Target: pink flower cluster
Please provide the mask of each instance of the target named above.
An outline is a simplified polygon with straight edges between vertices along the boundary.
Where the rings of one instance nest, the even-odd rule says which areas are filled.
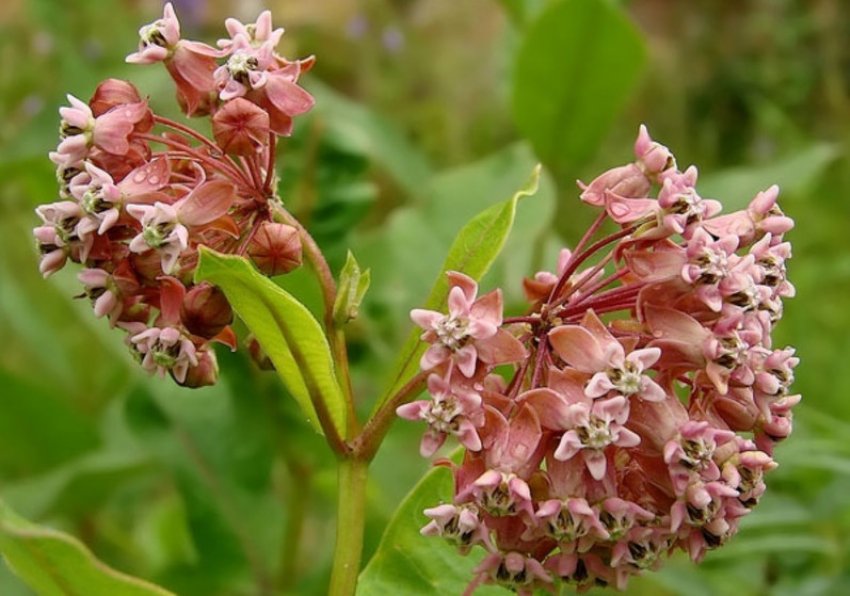
[[[60,200],[35,209],[42,223],[33,230],[41,256],[40,269],[45,278],[63,268],[69,260],[85,267],[78,277],[98,317],[107,317],[111,325],[125,330],[129,347],[146,371],[171,375],[178,384],[194,387],[215,383],[219,372],[211,342],[220,342],[236,349],[231,308],[222,292],[207,283],[193,284],[199,246],[250,257],[261,271],[269,275],[283,274],[301,265],[301,239],[296,227],[280,222],[282,209],[275,192],[275,135],[290,135],[293,117],[312,108],[313,98],[296,84],[300,74],[312,65],[313,59],[291,62],[274,53],[283,30],[272,30],[270,12],[263,12],[256,23],[247,25],[228,18],[226,25],[230,37],[219,42],[220,49],[180,38],[180,26],[170,4],[165,5],[163,18],[140,29],[140,47],[126,59],[135,63],[163,62],[176,85],[179,102],[185,114],[212,118],[213,140],[184,125],[154,114],[132,83],[111,79],[101,82],[88,104],[69,95],[70,106],[61,108],[60,145],[49,156],[57,166]]]
[[[467,593],[482,583],[495,583],[527,595],[539,587],[554,592],[558,581],[573,584],[580,590],[602,584],[624,589],[631,575],[660,566],[663,556],[680,547],[698,562],[707,551],[725,543],[765,491],[764,474],[775,467],[772,447],[791,433],[791,409],[801,398],[789,392],[797,359],[792,348],[774,349],[770,333],[782,314],[782,300],[795,294],[784,268],[792,250],[782,237],[794,224],[777,206],[777,186],[757,195],[746,210],[723,215],[719,202],[699,197],[696,167],[679,171],[672,153],[640,129],[633,163],[609,170],[582,188],[581,199],[601,212],[574,251],[562,250],[556,273],[542,272],[523,284],[532,308],[523,316],[504,318],[499,290],[476,299],[476,283],[460,273],[450,273],[449,313],[414,310],[411,319],[425,330],[422,339],[430,344],[420,364],[428,374],[429,398],[398,407],[399,416],[428,423],[421,445],[422,456],[431,456],[450,434],[465,448],[462,463],[439,462],[454,469],[454,499],[424,511],[430,520],[421,533],[449,539],[465,554],[476,544],[488,551]],[[616,230],[595,240],[606,223]]]

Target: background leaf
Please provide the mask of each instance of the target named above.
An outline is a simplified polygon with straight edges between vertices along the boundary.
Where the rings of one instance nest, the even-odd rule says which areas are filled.
[[[412,594],[440,596],[451,594],[461,594],[473,578],[472,571],[485,554],[483,549],[476,548],[466,557],[459,555],[455,547],[440,538],[420,536],[419,530],[428,520],[422,510],[451,500],[453,483],[451,472],[446,468],[435,468],[428,472],[401,503],[389,523],[376,552],[361,574],[357,592],[358,596],[383,596],[387,594]],[[501,588],[486,586],[475,591],[476,596],[495,596],[507,593]]]
[[[578,168],[591,158],[636,85],[645,61],[644,45],[637,30],[614,4],[606,0],[564,0],[552,4],[527,29],[517,56],[513,85],[513,116],[519,130],[532,144],[538,156],[564,187],[571,186],[578,173]]]
[[[79,541],[65,534],[33,524],[18,516],[0,501],[0,550],[11,568],[41,596],[159,596],[167,596],[171,593],[161,588],[115,571],[94,558],[90,551]]]

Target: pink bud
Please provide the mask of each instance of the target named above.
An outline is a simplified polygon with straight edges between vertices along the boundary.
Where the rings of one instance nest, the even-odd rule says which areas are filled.
[[[298,232],[294,227],[284,224],[264,222],[259,228],[249,243],[247,252],[257,267],[266,275],[273,276],[290,272],[301,265],[302,257],[302,248]]]
[[[136,88],[132,83],[122,80],[109,78],[103,81],[99,84],[89,102],[89,105],[95,117],[102,115],[117,105],[137,103],[143,101]]]
[[[188,368],[185,379],[178,383],[184,387],[197,388],[214,385],[217,381],[219,376],[219,369],[216,357],[214,351],[208,349],[197,352],[197,365]]]
[[[254,155],[264,146],[268,139],[269,133],[269,117],[268,113],[253,103],[243,98],[236,98],[224,104],[213,118],[213,134],[218,145],[227,153],[249,156]]]
[[[247,342],[248,346],[248,350],[252,360],[260,370],[271,371],[275,370],[274,364],[262,348],[258,340],[254,337],[250,336]]]
[[[233,313],[230,305],[222,291],[211,284],[203,283],[191,289],[186,295],[183,301],[180,313],[180,317],[185,327],[193,334],[210,339],[214,337],[233,321]]]

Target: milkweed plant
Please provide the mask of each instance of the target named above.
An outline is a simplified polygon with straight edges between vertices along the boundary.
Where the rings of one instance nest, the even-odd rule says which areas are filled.
[[[672,152],[641,127],[634,144],[634,160],[578,185],[578,202],[598,215],[573,248],[564,248],[552,268],[521,280],[527,302],[524,312],[505,315],[501,289],[479,288],[480,270],[446,270],[426,308],[414,308],[409,316],[421,332],[405,352],[409,362],[365,422],[356,417],[344,328],[356,314],[369,282],[352,257],[336,277],[321,250],[278,193],[278,146],[291,134],[296,118],[314,107],[314,97],[299,85],[315,58],[287,59],[275,51],[284,29],[273,29],[268,10],[252,24],[226,19],[227,36],[214,47],[182,38],[175,11],[167,4],[162,18],[141,28],[138,50],[126,58],[131,64],[162,64],[172,78],[183,114],[208,121],[211,137],[189,125],[158,115],[132,83],[111,78],[99,84],[87,102],[72,96],[61,110],[60,143],[49,158],[56,164],[60,200],[35,209],[40,221],[34,232],[45,278],[73,262],[84,298],[124,341],[141,368],[187,388],[216,384],[219,374],[213,343],[235,350],[247,343],[250,354],[274,368],[339,460],[338,530],[330,594],[353,594],[360,566],[367,468],[396,417],[423,426],[420,455],[431,459],[446,443],[459,446],[454,457],[435,459],[453,474],[453,492],[421,512],[422,540],[447,540],[460,558],[475,550],[484,554],[469,580],[467,594],[488,583],[522,594],[606,585],[625,590],[631,577],[658,568],[672,551],[684,550],[694,562],[727,543],[763,495],[775,445],[792,432],[792,409],[801,399],[791,391],[797,359],[792,348],[773,346],[772,333],[794,288],[785,275],[792,247],[783,237],[794,225],[779,207],[777,186],[758,193],[744,210],[724,214],[722,202],[699,196],[697,167],[680,168]],[[299,268],[305,259],[323,291],[323,321],[269,279]],[[238,316],[253,335],[240,341],[232,325]],[[478,223],[492,224],[504,211],[479,215]]]

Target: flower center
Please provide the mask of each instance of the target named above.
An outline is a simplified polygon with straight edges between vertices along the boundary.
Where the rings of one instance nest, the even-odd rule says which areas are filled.
[[[162,31],[164,24],[161,20],[155,22],[144,26],[139,31],[142,44],[146,47],[152,45],[166,48],[168,45],[167,41]]]
[[[468,321],[455,317],[448,317],[437,325],[435,331],[438,338],[441,343],[452,351],[456,351],[462,347],[468,337]]]
[[[228,60],[227,65],[227,69],[233,79],[247,86],[250,82],[249,77],[249,73],[257,70],[259,65],[257,58],[246,52],[235,52]]]
[[[160,248],[167,243],[168,237],[174,229],[176,224],[173,222],[162,222],[151,225],[144,226],[142,233],[143,238],[150,248]]]

